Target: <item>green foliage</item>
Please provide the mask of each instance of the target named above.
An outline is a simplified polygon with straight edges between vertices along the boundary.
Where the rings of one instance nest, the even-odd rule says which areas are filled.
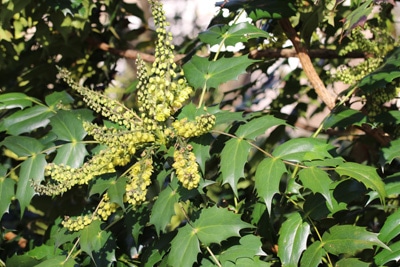
[[[224,8],[192,44],[184,43],[179,51],[187,54],[179,67],[161,2],[150,0],[156,29],[151,32],[143,11],[137,5],[108,1],[25,1],[9,0],[0,4],[0,77],[10,77],[0,82],[0,148],[0,200],[1,232],[5,239],[0,241],[0,266],[137,266],[397,266],[400,256],[398,199],[400,190],[399,147],[400,112],[394,103],[399,87],[399,48],[389,29],[392,5],[386,1],[351,1],[351,6],[343,6],[343,1],[284,1],[234,0],[218,2],[217,6]],[[287,61],[263,56],[280,50],[287,39],[279,22],[288,17],[307,51],[323,48],[341,52],[339,58],[314,60],[314,68],[324,83],[339,81],[349,84],[349,88],[340,94],[335,108],[327,111],[317,100],[317,95],[298,67],[286,75]],[[116,63],[130,40],[138,41],[136,48],[143,53],[137,60],[137,77],[116,97],[110,97],[108,85],[113,80]],[[364,53],[368,57],[356,67],[345,55],[355,51]],[[243,74],[248,75],[248,83],[236,88],[221,89]],[[131,31],[127,26],[131,14],[140,19],[144,26]],[[299,130],[305,122],[316,120],[320,125]],[[262,102],[271,92],[277,93],[265,107]],[[371,32],[371,37],[360,30],[360,26]],[[209,46],[214,46],[218,49],[205,53]],[[239,44],[238,52],[228,49]],[[153,51],[155,60],[145,56]],[[379,5],[382,12],[371,13]],[[107,44],[107,49],[101,48],[100,43]],[[292,32],[285,32],[293,40]],[[325,73],[332,68],[336,73]]]

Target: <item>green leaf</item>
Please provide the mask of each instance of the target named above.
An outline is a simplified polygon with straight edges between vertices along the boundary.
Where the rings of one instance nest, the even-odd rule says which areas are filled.
[[[222,266],[225,266],[225,264],[230,262],[235,263],[241,258],[246,258],[253,259],[254,255],[262,256],[266,256],[266,254],[261,248],[262,243],[259,236],[251,235],[246,235],[240,239],[240,245],[236,245],[228,248],[228,249],[221,253],[218,259]]]
[[[389,147],[384,147],[382,148],[383,156],[387,163],[390,165],[395,158],[400,158],[400,139],[396,139],[396,140],[391,141]]]
[[[66,229],[68,228],[61,228],[57,226],[53,226],[51,230],[51,237],[54,238],[54,248],[57,248],[66,243],[71,243],[79,237],[80,233],[81,232],[71,232]]]
[[[82,125],[82,121],[73,113],[69,111],[59,110],[57,114],[50,119],[53,132],[58,136],[58,140],[68,141],[73,142],[81,141],[86,135],[86,133]]]
[[[271,215],[271,210],[272,200],[275,194],[279,192],[279,186],[282,175],[287,172],[286,166],[280,159],[276,158],[266,158],[260,162],[257,168],[255,175],[255,187],[257,191],[259,197],[263,199],[266,205],[268,211]]]
[[[123,198],[126,190],[125,190],[128,179],[127,177],[119,177],[118,179],[110,181],[110,185],[108,188],[107,193],[110,199],[110,202],[118,204],[120,207],[124,208],[124,205]]]
[[[174,209],[174,205],[178,202],[178,196],[176,191],[176,187],[172,186],[174,188],[167,186],[159,195],[152,208],[152,212],[150,216],[150,223],[154,225],[156,229],[157,235],[160,231],[164,231],[166,226],[170,223],[172,217],[175,213]],[[177,179],[174,179],[176,185],[176,182]]]
[[[278,256],[281,260],[282,266],[293,267],[297,266],[301,256],[302,252],[306,249],[307,245],[307,240],[310,233],[310,227],[308,223],[304,222],[302,216],[296,212],[289,215],[287,219],[283,224],[279,232],[278,247],[279,245]]]
[[[329,253],[336,255],[344,254],[355,255],[358,251],[366,249],[371,249],[375,246],[379,246],[384,248],[389,249],[383,242],[378,239],[378,234],[367,231],[365,228],[351,225],[335,225],[322,235],[322,242],[325,250]]]
[[[16,92],[12,93],[10,93],[0,94],[0,110],[18,108],[23,109],[32,105],[32,101],[39,101],[35,99],[26,95],[27,94]]]
[[[45,103],[49,106],[55,107],[59,104],[65,105],[70,104],[74,102],[74,99],[65,91],[62,91],[58,92],[54,92],[49,95],[48,94],[45,98]]]
[[[35,194],[34,188],[32,186],[32,182],[40,184],[39,183],[44,180],[44,170],[47,163],[44,154],[37,154],[30,157],[21,164],[17,186],[16,194],[16,198],[18,199],[21,209],[21,216]]]
[[[248,22],[241,22],[230,26],[226,25],[217,25],[213,26],[206,31],[199,34],[199,37],[202,42],[207,43],[211,45],[220,44],[222,41],[224,46],[233,46],[240,42],[244,43],[248,42],[248,40],[256,38],[269,38],[269,34],[253,25]]]
[[[77,263],[71,258],[68,258],[67,260],[67,256],[57,256],[52,258],[51,258],[42,262],[39,264],[35,265],[35,267],[42,267],[55,266],[72,267],[76,266]]]
[[[364,77],[359,83],[358,86],[365,92],[370,92],[382,88],[386,87],[387,84],[400,77],[400,71],[399,69],[400,65],[399,61],[400,55],[400,48],[396,48],[386,59],[385,57],[384,63],[377,69],[373,72]]]
[[[11,135],[18,135],[22,133],[30,132],[41,127],[45,127],[49,122],[49,118],[54,115],[53,111],[50,108],[42,106],[34,106],[32,107],[18,111],[9,116],[5,118],[0,123],[0,132],[5,131]]]
[[[371,6],[372,0],[367,0],[367,1],[354,10],[343,19],[344,23],[342,33],[340,40],[342,39],[349,34],[352,30],[358,26],[363,26],[367,20],[367,17],[371,14],[372,8],[372,4]]]
[[[224,8],[235,11],[240,8],[244,8],[249,16],[254,21],[256,21],[263,18],[268,19],[272,18],[277,19],[294,16],[296,9],[292,0],[288,0],[283,2],[280,0],[270,0],[266,1],[260,0],[231,0],[229,1],[221,1],[216,4],[220,6],[220,5],[224,4]]]
[[[302,183],[304,187],[310,189],[314,193],[319,193],[323,195],[326,200],[328,204],[329,209],[333,209],[333,203],[330,190],[330,184],[332,184],[332,181],[327,173],[316,167],[309,167],[311,168],[306,168],[299,171],[299,178]]]
[[[279,146],[273,151],[272,155],[281,159],[290,161],[299,162],[311,160],[321,160],[327,158],[332,158],[331,154],[328,151],[334,147],[329,144],[325,143],[325,141],[313,138],[296,138],[290,140]]]
[[[302,257],[300,262],[300,266],[305,267],[318,267],[321,262],[322,262],[322,259],[326,252],[325,252],[320,241],[315,241],[306,249]]]
[[[389,248],[391,250],[385,249],[383,250],[377,254],[374,258],[377,265],[381,266],[391,261],[393,261],[398,262],[400,259],[400,241],[399,241],[390,245]]]
[[[363,184],[367,187],[379,193],[382,204],[386,195],[385,186],[380,177],[377,173],[375,168],[373,167],[360,164],[351,162],[347,162],[338,166],[335,170],[339,175],[344,176],[348,176],[355,179]]]
[[[95,251],[99,251],[106,243],[110,237],[112,232],[108,232],[103,230],[102,231],[100,226],[102,222],[98,220],[95,220],[81,231],[80,240],[80,246],[82,251],[86,253],[93,259],[93,254],[91,254]]]
[[[55,159],[54,157],[53,163],[58,164],[64,164],[69,166],[73,168],[77,168],[81,166],[82,166],[85,156],[89,154],[88,153],[85,144],[76,142],[72,142],[74,143],[67,143],[61,146],[57,149],[57,153]]]
[[[221,153],[221,169],[223,184],[228,183],[231,187],[235,195],[237,195],[237,184],[240,178],[244,178],[244,165],[246,164],[249,151],[250,151],[251,145],[247,141],[238,138],[234,138],[226,142],[224,147]]]
[[[397,210],[387,218],[383,226],[380,231],[379,235],[379,239],[384,242],[388,243],[393,239],[400,234],[400,210]]]
[[[224,240],[230,237],[235,236],[239,236],[239,231],[244,228],[253,228],[253,226],[241,220],[241,214],[236,214],[226,209],[220,208],[214,206],[211,208],[207,208],[202,210],[200,216],[196,221],[192,223],[193,228],[193,232],[196,233],[199,239],[203,244],[208,245],[212,243],[219,243]]]
[[[197,89],[198,88],[203,88],[204,86],[207,88],[218,88],[220,84],[224,83],[230,80],[236,79],[240,74],[245,73],[247,67],[257,61],[255,61],[248,58],[246,54],[243,56],[228,58],[221,58],[215,61],[209,61],[208,58],[204,58],[197,56],[193,56],[191,60],[183,66],[184,71],[190,85]]]
[[[191,142],[189,143],[192,145],[193,149],[193,153],[195,154],[197,163],[198,163],[203,174],[205,173],[205,168],[206,162],[210,157],[210,144],[212,143],[213,139],[212,135],[208,134],[206,134],[199,137],[191,138]]]
[[[360,111],[347,108],[344,108],[341,106],[339,111],[336,110],[329,115],[326,119],[323,124],[324,129],[336,127],[347,127],[350,125],[362,125],[362,124],[367,122],[367,116],[360,112]]]
[[[52,246],[51,246],[43,244],[39,246],[34,248],[35,249],[30,250],[25,254],[28,255],[35,259],[40,260],[53,257],[62,253],[62,250],[58,249],[59,248],[56,249]],[[65,261],[65,257],[64,255],[64,259]]]
[[[23,136],[8,136],[0,143],[16,154],[19,157],[28,157],[42,152],[43,147],[44,148],[43,144],[36,139],[31,137]]]
[[[183,227],[178,229],[178,233],[171,242],[171,248],[170,252],[168,256],[168,264],[171,266],[182,267],[193,266],[193,263],[197,261],[197,256],[200,251],[200,246],[199,241],[192,227],[188,224]]]
[[[13,197],[15,193],[15,188],[14,190],[15,185],[15,181],[13,179],[4,177],[0,177],[0,200],[1,198],[0,205],[0,219],[5,212],[8,212],[9,206]]]
[[[263,134],[270,128],[274,126],[280,125],[284,125],[286,124],[284,120],[273,117],[275,116],[270,115],[266,115],[258,118],[256,118],[245,124],[241,125],[235,133],[235,135],[241,138],[252,139],[254,139],[259,136]]]
[[[336,262],[335,267],[347,267],[351,266],[364,267],[370,267],[371,265],[371,263],[364,262],[359,260],[360,259],[354,258],[344,258]]]

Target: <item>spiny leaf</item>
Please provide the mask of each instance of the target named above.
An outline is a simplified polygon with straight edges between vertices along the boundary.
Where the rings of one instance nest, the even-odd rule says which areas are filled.
[[[326,252],[325,252],[320,241],[315,241],[306,249],[302,257],[300,262],[300,266],[309,267],[317,267],[321,263],[322,259]]]
[[[259,197],[263,199],[266,205],[268,212],[271,213],[271,208],[272,200],[275,194],[279,192],[279,184],[282,176],[287,170],[285,165],[280,159],[276,158],[266,158],[260,162],[257,168],[255,176],[255,187],[257,191]]]
[[[284,125],[286,124],[284,120],[280,119],[277,118],[271,115],[267,115],[257,118],[256,118],[245,124],[241,125],[235,133],[239,138],[253,139],[263,134],[270,128],[274,126],[280,125]]]
[[[74,114],[69,111],[59,110],[57,114],[50,119],[52,130],[58,137],[59,140],[68,141],[73,142],[80,141],[87,135],[82,125],[82,121]]]
[[[150,223],[154,225],[158,234],[160,231],[164,231],[166,226],[170,223],[172,217],[175,213],[174,209],[174,205],[178,202],[178,196],[176,190],[168,186],[159,194],[159,195],[153,206],[151,215],[150,216]],[[177,179],[174,179],[176,185],[176,182]]]
[[[98,220],[96,220],[82,230],[81,231],[80,239],[80,244],[81,250],[88,254],[93,260],[93,252],[96,251],[100,250],[105,244],[108,240],[111,235],[111,232],[106,232],[108,231],[101,230],[100,226],[102,222]]]
[[[114,174],[105,174],[95,179],[94,183],[91,187],[90,191],[89,192],[89,196],[96,194],[102,195],[115,181],[117,178],[118,177]]]
[[[11,135],[18,135],[22,133],[30,132],[41,127],[45,127],[49,122],[49,118],[54,115],[53,111],[50,108],[42,106],[34,106],[32,107],[18,111],[7,117],[3,119],[0,123],[0,132],[5,131]]]
[[[292,139],[279,146],[273,151],[272,155],[279,158],[290,161],[299,162],[310,160],[315,160],[319,159],[332,158],[331,154],[328,151],[334,147],[329,144],[325,143],[325,141],[313,138],[295,138],[297,139]]]
[[[62,105],[70,104],[74,102],[74,100],[71,95],[70,95],[65,91],[61,91],[59,92],[54,92],[50,94],[45,97],[45,102],[48,106],[52,106],[55,107],[59,104],[64,104]]]
[[[15,192],[14,185],[15,187],[15,182],[13,179],[4,177],[0,177],[0,200],[1,198],[0,205],[0,219],[5,212],[8,212],[9,206],[11,203],[12,197],[14,196]]]
[[[269,38],[269,34],[266,32],[256,27],[248,22],[241,22],[230,26],[226,25],[217,25],[213,26],[206,31],[199,34],[199,37],[202,42],[207,43],[211,45],[220,44],[222,41],[225,46],[233,46],[240,42],[244,43],[251,39],[263,37],[264,38]]]
[[[26,95],[27,94],[16,92],[12,93],[10,93],[0,94],[0,110],[5,109],[9,109],[18,108],[23,109],[32,105],[32,101],[39,101],[35,99]]]
[[[283,266],[293,267],[297,266],[301,256],[302,252],[306,249],[307,245],[307,240],[310,233],[310,227],[308,223],[304,222],[302,216],[296,212],[289,215],[287,219],[283,224],[279,232],[278,247],[279,245],[278,256],[280,259]]]
[[[388,243],[394,238],[400,234],[400,210],[397,210],[397,211],[390,215],[386,220],[383,226],[380,231],[379,238],[382,242]]]
[[[374,258],[377,265],[382,266],[387,263],[391,261],[393,261],[398,262],[400,259],[400,241],[394,243],[389,246],[390,250],[386,249],[383,250],[377,254]]]
[[[248,155],[251,145],[247,141],[238,138],[234,138],[226,142],[224,147],[221,153],[221,169],[223,184],[228,183],[231,187],[235,195],[237,195],[237,184],[240,178],[244,178],[244,165],[246,164]]]
[[[399,158],[400,156],[400,139],[397,139],[390,142],[390,145],[391,146],[382,148],[383,156],[385,158],[386,162],[390,164],[395,158]]]
[[[350,266],[365,267],[370,267],[371,265],[371,263],[360,261],[359,259],[355,258],[344,258],[335,263],[335,267],[346,267]]]
[[[332,112],[324,122],[323,124],[324,128],[325,129],[333,127],[346,127],[349,125],[360,125],[367,122],[366,115],[365,115],[359,111],[347,108],[340,107],[341,110],[339,111]]]
[[[382,204],[386,195],[385,186],[381,179],[377,173],[374,167],[364,165],[352,162],[346,162],[335,168],[335,170],[339,175],[344,176],[348,176],[355,179],[363,184],[367,187],[379,193]]]
[[[225,209],[214,206],[211,208],[203,209],[198,219],[192,224],[194,229],[193,230],[197,235],[199,239],[203,244],[208,245],[212,243],[219,243],[224,240],[230,237],[235,236],[239,236],[239,231],[244,228],[252,228],[253,226],[241,220],[241,216]]]
[[[23,136],[7,136],[0,144],[5,146],[19,157],[28,157],[36,154],[41,152],[44,147],[42,143],[36,139],[31,137]]]
[[[365,228],[351,225],[337,225],[332,227],[326,232],[322,235],[322,242],[325,250],[329,253],[336,255],[344,254],[355,255],[358,251],[366,249],[371,249],[375,246],[379,246],[384,248],[389,249],[383,242],[378,239],[378,234],[367,231]]]
[[[109,187],[108,188],[107,193],[110,199],[110,202],[118,204],[120,207],[124,208],[123,199],[125,192],[126,182],[127,184],[128,178],[126,177],[120,177],[116,180],[112,180]]]
[[[329,209],[333,209],[333,204],[331,195],[330,190],[330,184],[332,184],[332,181],[327,173],[316,167],[309,167],[311,168],[306,168],[299,171],[299,178],[302,183],[304,187],[310,189],[314,193],[318,193],[322,194],[327,201]]]
[[[209,61],[208,58],[204,58],[197,56],[193,56],[191,60],[183,66],[183,68],[189,83],[195,88],[203,88],[204,86],[207,88],[218,88],[219,85],[226,82],[230,80],[236,79],[240,74],[245,73],[247,67],[255,62],[255,61],[248,58],[247,55],[242,56],[229,58],[221,58],[215,61]]]
[[[206,162],[210,157],[210,145],[213,141],[213,137],[209,134],[206,134],[199,137],[192,138],[190,144],[192,145],[194,154],[196,155],[196,160],[199,165],[202,172],[205,173],[205,168]]]
[[[200,246],[199,241],[192,227],[188,224],[178,230],[178,233],[172,241],[171,244],[171,250],[168,256],[168,264],[171,266],[182,267],[193,266],[193,263],[197,261],[197,256],[200,251]]]
[[[228,248],[226,251],[222,252],[218,259],[223,266],[225,266],[225,262],[231,262],[235,263],[238,259],[242,258],[246,258],[253,259],[254,255],[262,256],[266,256],[266,254],[261,248],[261,242],[260,237],[253,235],[246,235],[240,239],[240,245],[236,245]]]
[[[88,153],[85,144],[76,142],[72,142],[74,143],[67,143],[58,148],[57,151],[56,157],[54,158],[53,163],[58,164],[64,164],[69,166],[73,168],[77,168],[81,166],[82,166],[85,157]]]

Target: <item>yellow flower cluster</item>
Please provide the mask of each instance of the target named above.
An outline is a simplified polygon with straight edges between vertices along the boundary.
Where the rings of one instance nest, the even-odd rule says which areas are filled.
[[[178,179],[182,184],[185,188],[189,189],[197,188],[201,178],[198,170],[198,166],[195,155],[192,151],[192,147],[188,144],[187,147],[175,150],[173,155],[174,159],[173,168],[175,168],[176,175]]]
[[[130,179],[126,185],[126,192],[124,197],[124,201],[134,206],[138,205],[145,201],[147,192],[147,188],[151,183],[151,175],[153,171],[153,163],[151,158],[141,158],[143,159],[137,162],[130,168],[129,177]]]
[[[187,138],[198,136],[200,136],[210,131],[214,125],[215,123],[215,115],[211,115],[207,114],[209,115],[196,116],[195,121],[190,121],[186,118],[180,119],[182,120],[177,120],[172,123],[172,126],[175,130],[177,135],[182,137]]]
[[[95,218],[91,215],[87,214],[88,215],[73,217],[67,217],[63,219],[65,220],[61,222],[62,225],[70,231],[78,231],[83,229],[92,222]]]
[[[107,193],[105,193],[102,200],[99,204],[97,209],[96,214],[99,217],[103,220],[107,220],[109,216],[115,212],[117,210],[118,206],[116,203],[111,202]]]

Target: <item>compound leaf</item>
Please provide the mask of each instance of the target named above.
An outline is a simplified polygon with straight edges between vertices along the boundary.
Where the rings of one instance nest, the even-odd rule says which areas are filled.
[[[378,234],[367,231],[365,228],[351,225],[335,225],[322,235],[322,240],[324,248],[327,252],[335,255],[344,254],[355,255],[359,251],[365,249],[371,249],[375,246],[379,246],[384,248],[389,249],[383,242],[378,239]]]
[[[300,259],[302,253],[307,247],[307,240],[310,233],[310,226],[308,223],[304,222],[302,216],[296,212],[289,215],[287,219],[283,224],[279,232],[278,247],[279,245],[278,256],[281,260],[282,266],[286,266],[291,267],[297,266]]]
[[[260,162],[257,168],[255,176],[255,187],[257,191],[259,197],[263,199],[266,205],[268,212],[272,213],[271,212],[271,208],[272,200],[275,194],[279,192],[279,186],[282,175],[287,171],[285,164],[280,159],[276,158],[266,158]]]

